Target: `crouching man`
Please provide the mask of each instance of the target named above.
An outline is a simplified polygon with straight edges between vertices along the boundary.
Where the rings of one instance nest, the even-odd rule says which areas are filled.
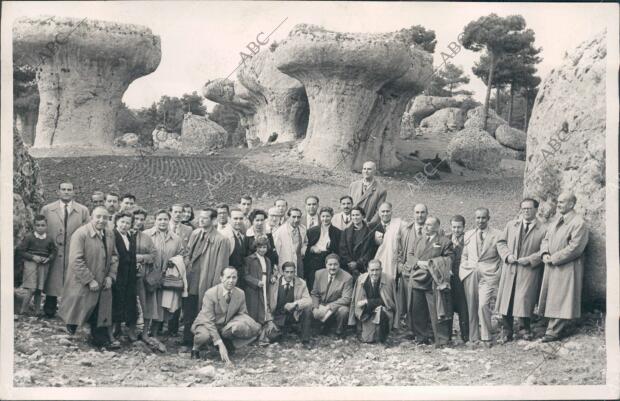
[[[394,319],[396,308],[396,290],[394,280],[384,273],[382,273],[382,266],[380,260],[374,259],[368,263],[368,272],[361,274],[355,285],[349,317],[349,325],[356,325],[361,329],[360,340],[366,343],[385,342],[392,326],[398,328],[398,319]]]
[[[269,301],[270,313],[273,319],[273,322],[283,335],[285,333],[298,322],[300,326],[300,335],[302,343],[306,348],[309,348],[311,324],[312,322],[312,300],[309,294],[306,284],[304,280],[296,276],[297,271],[296,266],[293,262],[285,262],[282,266],[282,275],[277,284],[270,287]]]
[[[340,257],[335,254],[331,254],[326,257],[326,268],[316,271],[314,284],[311,293],[313,305],[313,318],[321,324],[324,334],[335,325],[335,332],[338,337],[344,338],[349,314],[349,307],[351,302],[353,281],[352,275],[340,268]]]
[[[229,352],[233,352],[235,348],[249,344],[257,338],[261,329],[261,325],[252,319],[248,314],[245,299],[245,295],[243,291],[235,287],[238,279],[237,270],[233,267],[227,267],[222,270],[220,277],[220,283],[205,292],[202,307],[191,328],[194,337],[191,358],[199,358],[200,349],[211,343],[218,348],[222,361],[229,363]]]

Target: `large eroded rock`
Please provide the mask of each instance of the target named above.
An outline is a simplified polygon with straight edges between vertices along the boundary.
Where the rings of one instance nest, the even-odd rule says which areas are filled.
[[[422,120],[432,115],[439,110],[447,108],[453,108],[461,106],[462,101],[454,97],[446,97],[434,96],[420,95],[415,97],[407,113],[414,119],[414,123],[416,127],[419,126]]]
[[[464,125],[465,128],[475,128],[482,129],[483,125],[482,117],[483,111],[483,106],[479,106],[473,109],[472,109],[467,112],[467,116]],[[498,127],[502,125],[508,125],[508,123],[504,120],[493,110],[489,107],[487,118],[487,127],[486,131],[494,137],[495,137],[495,133]]]
[[[497,171],[500,167],[501,158],[505,158],[504,147],[501,145],[484,130],[476,128],[465,128],[457,132],[448,145],[447,150],[448,157],[451,163],[455,163],[472,170],[487,172]]]
[[[391,168],[397,161],[393,153],[393,140],[399,134],[402,115],[409,99],[420,92],[432,73],[432,59],[427,52],[410,48],[414,42],[408,42],[407,35],[394,33],[378,34],[331,32],[315,25],[299,24],[293,28],[286,39],[278,45],[275,51],[276,64],[279,70],[303,82],[310,107],[310,116],[306,136],[301,145],[304,159],[331,168],[357,169],[365,160],[374,159],[380,169]]]
[[[507,125],[501,125],[496,129],[495,133],[495,137],[499,143],[511,149],[521,151],[525,150],[527,137],[525,132],[521,130],[511,127]]]
[[[448,108],[441,109],[435,112],[431,115],[423,119],[420,123],[420,128],[424,133],[437,134],[455,132],[460,130],[463,128],[464,120],[464,113],[460,108],[454,107],[446,107]]]
[[[180,152],[184,154],[199,154],[225,147],[228,141],[228,134],[226,130],[206,117],[186,113],[183,120],[182,129],[180,140]]]
[[[160,40],[148,27],[95,20],[58,17],[21,18],[13,25],[13,46],[16,59],[37,67],[37,79],[40,98],[39,112],[34,146],[39,148],[58,147],[76,147],[113,146],[116,116],[124,93],[131,82],[154,71],[159,64],[161,57]]]
[[[576,211],[584,215],[590,230],[590,239],[586,251],[583,298],[587,301],[601,301],[605,299],[606,273],[605,167],[606,97],[606,33],[604,32],[584,42],[564,58],[563,62],[546,77],[535,100],[527,136],[527,157],[524,181],[524,195],[544,200],[555,199],[563,189],[573,191],[577,198]],[[618,181],[611,183],[617,188]]]

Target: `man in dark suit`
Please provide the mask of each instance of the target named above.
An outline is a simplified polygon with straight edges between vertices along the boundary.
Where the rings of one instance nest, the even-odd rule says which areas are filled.
[[[304,271],[305,279],[309,287],[312,288],[314,283],[315,272],[325,267],[325,257],[332,253],[338,253],[341,234],[340,230],[332,225],[331,221],[333,214],[333,209],[330,207],[322,207],[319,212],[320,225],[307,229],[308,244],[304,258]]]
[[[411,331],[416,341],[428,344],[433,337],[437,346],[445,345],[449,342],[452,319],[451,297],[450,290],[450,279],[454,252],[450,241],[438,233],[440,222],[438,218],[430,216],[426,218],[424,234],[416,239],[413,249],[409,250],[408,261],[412,268],[409,284],[409,292],[407,313]],[[432,331],[429,331],[429,321],[431,327]]]
[[[237,208],[231,208],[230,212],[231,220],[231,225],[235,242],[233,250],[229,258],[229,265],[235,267],[239,273],[238,278],[238,287],[242,289],[246,286],[245,285],[243,266],[245,258],[248,256],[249,252],[248,246],[245,234],[245,226],[244,222],[245,216],[242,210]]]
[[[362,171],[362,179],[351,183],[349,189],[349,194],[353,199],[353,205],[363,208],[368,222],[375,222],[379,221],[378,209],[381,204],[386,201],[387,195],[387,191],[384,186],[377,181],[375,177],[376,169],[376,165],[373,161],[368,161],[363,164]]]
[[[218,348],[222,361],[229,363],[229,352],[238,347],[249,344],[257,338],[262,326],[254,321],[247,313],[244,291],[235,287],[238,275],[235,268],[227,267],[221,273],[221,283],[207,290],[203,299],[202,307],[191,328],[194,335],[194,339],[191,358],[198,358],[200,349],[211,343]]]
[[[322,330],[326,331],[334,322],[336,326],[335,331],[337,336],[344,337],[349,314],[349,309],[352,297],[353,279],[351,275],[340,268],[340,257],[335,254],[331,254],[326,257],[326,268],[317,271],[315,277],[314,285],[311,294],[313,305],[312,315],[315,320],[324,325]]]
[[[459,327],[461,340],[466,343],[469,339],[469,318],[464,288],[459,276],[460,262],[464,244],[464,236],[465,218],[460,215],[456,215],[451,218],[451,233],[447,235],[447,239],[452,242],[454,253],[454,258],[452,266],[451,288],[453,312],[458,314]]]

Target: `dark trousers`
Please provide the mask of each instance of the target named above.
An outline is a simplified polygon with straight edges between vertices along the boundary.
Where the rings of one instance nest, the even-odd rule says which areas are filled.
[[[191,327],[198,314],[198,309],[199,305],[198,300],[198,295],[191,295],[191,294],[187,297],[182,299],[183,322],[184,326],[183,331],[183,345],[192,346],[194,334],[191,331]]]
[[[176,335],[178,332],[181,313],[181,308],[175,311],[170,318],[167,323],[168,327],[167,332],[168,335]]]
[[[109,342],[108,331],[108,327],[98,327],[97,325],[99,304],[97,304],[94,310],[90,316],[87,321],[90,327],[92,345],[96,346],[102,346]]]
[[[46,295],[43,307],[44,312],[47,317],[51,317],[55,316],[57,309],[57,297],[55,296]]]
[[[566,327],[570,321],[569,319],[549,318],[547,329],[545,334],[549,336],[557,338],[561,337],[563,331]]]
[[[335,330],[335,333],[339,335],[344,333],[348,321],[349,307],[339,306],[335,311],[322,325],[323,332],[326,333],[332,330]]]
[[[457,313],[459,318],[459,327],[461,339],[466,343],[469,339],[469,318],[466,298],[464,288],[462,283],[458,276],[453,275],[451,278],[451,283],[452,305],[455,313]]]
[[[514,277],[508,309],[506,315],[502,315],[502,325],[504,333],[508,338],[512,338],[514,333],[513,323],[514,321],[513,312],[514,300],[516,285],[516,276]],[[518,317],[519,323],[519,328],[529,332],[531,331],[531,319],[526,317]]]
[[[407,313],[408,319],[409,327],[417,341],[427,341],[433,339],[436,345],[443,345],[449,342],[452,323],[452,319],[445,319],[439,320],[437,315],[434,295],[432,290],[425,290],[411,289],[411,306]]]
[[[378,329],[378,341],[383,344],[386,340],[389,334],[390,330],[390,325],[389,318],[387,314],[383,308],[382,308],[380,312],[380,321]]]
[[[300,321],[296,321],[293,315],[293,312],[284,312],[284,315],[275,315],[273,320],[280,330],[284,334],[291,330],[298,323],[300,331],[299,334],[302,341],[307,341],[310,339],[311,333],[312,313],[310,307],[302,310],[299,320]]]

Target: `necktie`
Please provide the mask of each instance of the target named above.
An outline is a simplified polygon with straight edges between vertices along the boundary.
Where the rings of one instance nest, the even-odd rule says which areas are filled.
[[[231,295],[230,291],[226,291],[224,296],[225,300],[226,303],[229,304],[231,300]]]
[[[350,220],[349,216],[345,215],[343,217],[345,224],[348,224]]]
[[[529,226],[530,224],[529,222],[525,222],[525,225],[524,234],[527,234],[529,230]]]
[[[235,234],[238,244],[239,247],[241,247],[243,243],[243,241],[242,236],[240,232],[236,232]]]
[[[482,253],[483,247],[483,243],[484,239],[483,237],[483,233],[480,229],[478,232],[478,244],[477,242],[478,250],[478,257],[480,257]]]
[[[333,275],[329,275],[329,277],[328,284],[326,288],[324,301],[325,301],[328,295],[333,279]]]
[[[291,284],[290,283],[286,283],[285,288],[285,297],[288,301],[288,299],[290,295],[291,288]]]
[[[563,216],[560,216],[559,220],[558,221],[557,226],[559,226],[563,224],[564,223],[564,219]]]
[[[417,228],[417,235],[420,236],[421,236],[422,232],[422,228],[421,226]]]
[[[300,234],[299,229],[298,227],[294,227],[293,230],[293,242],[296,247],[300,245],[301,243],[301,238]]]
[[[63,220],[64,228],[64,243],[66,247],[67,237],[67,229],[69,212],[68,209],[68,204],[64,204],[64,222]]]
[[[108,258],[107,251],[107,246],[106,241],[105,230],[102,230],[101,232],[101,236],[103,244],[106,261],[107,263],[107,256]]]

